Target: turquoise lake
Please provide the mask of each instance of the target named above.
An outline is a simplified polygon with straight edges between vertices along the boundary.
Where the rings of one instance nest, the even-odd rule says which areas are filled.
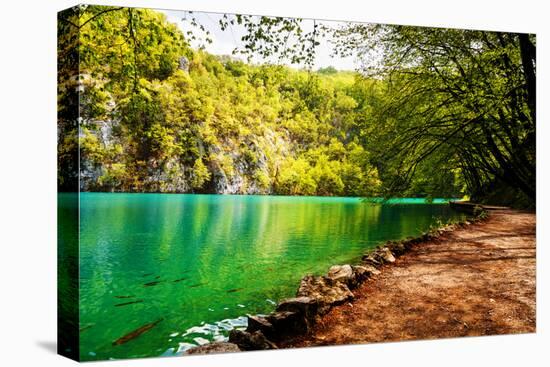
[[[331,265],[357,262],[365,251],[385,241],[417,235],[436,223],[461,219],[462,215],[453,211],[441,199],[429,204],[420,199],[402,199],[383,204],[367,204],[356,198],[162,194],[80,193],[80,355],[83,360],[94,360],[179,355],[192,346],[214,340],[223,340],[232,327],[246,327],[246,314],[269,313],[279,299],[293,296],[303,274],[324,274]],[[71,194],[59,194],[60,232],[71,222]],[[113,345],[114,341],[134,330],[156,321],[160,321],[145,333],[120,345]],[[59,236],[63,247],[63,232]]]

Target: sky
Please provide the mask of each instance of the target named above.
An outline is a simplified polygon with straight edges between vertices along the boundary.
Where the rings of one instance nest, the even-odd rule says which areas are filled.
[[[209,31],[213,42],[209,44],[203,41],[190,42],[192,47],[197,48],[202,44],[207,52],[217,55],[231,55],[233,50],[241,45],[240,39],[247,32],[242,27],[234,26],[224,31],[220,30],[219,21],[223,14],[217,13],[193,12],[192,16],[207,30]],[[331,56],[332,48],[329,37],[324,36],[317,39],[320,43],[316,50],[316,55],[315,62],[313,66],[314,70],[328,66],[332,66],[339,70],[356,70],[360,64],[352,57]],[[191,16],[186,11],[166,10],[159,10],[167,16],[168,21],[176,24],[184,33],[191,29],[194,29],[195,34],[200,36],[202,32],[198,29],[192,28],[190,20]],[[257,56],[251,60],[255,63],[264,63],[268,61]],[[313,20],[304,20],[304,30],[313,25]],[[286,60],[282,60],[280,63],[296,68],[302,67],[299,65],[292,65]],[[323,21],[323,23],[329,23],[333,26],[338,26],[339,22],[327,22]]]

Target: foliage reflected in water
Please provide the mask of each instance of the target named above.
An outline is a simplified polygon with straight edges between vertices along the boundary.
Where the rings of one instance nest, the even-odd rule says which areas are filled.
[[[243,325],[242,315],[269,312],[276,300],[293,295],[300,278],[307,273],[323,274],[330,265],[358,260],[364,250],[382,241],[418,234],[440,219],[447,220],[460,217],[445,205],[416,203],[383,205],[366,204],[356,198],[246,196],[82,193],[80,219],[81,357],[87,360],[168,355],[207,340],[223,338],[229,328]],[[159,319],[163,320],[132,339],[118,345],[112,342]],[[60,204],[65,205],[61,194]]]

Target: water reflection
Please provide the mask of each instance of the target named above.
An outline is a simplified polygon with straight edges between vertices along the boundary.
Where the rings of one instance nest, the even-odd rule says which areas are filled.
[[[98,359],[140,357],[176,353],[190,345],[222,337],[228,333],[224,328],[199,335],[186,332],[194,327],[207,330],[227,319],[222,325],[230,325],[247,313],[267,313],[273,308],[272,301],[293,295],[299,280],[305,273],[324,273],[331,264],[350,262],[358,258],[365,249],[385,240],[414,235],[426,229],[438,218],[447,219],[458,216],[443,205],[406,204],[390,205],[367,205],[353,198],[237,196],[148,194],[113,194],[85,193],[81,196],[80,228],[81,244],[80,250],[81,325],[87,328],[81,332],[82,359]],[[133,340],[114,347],[111,342],[132,331],[161,318],[162,322]]]

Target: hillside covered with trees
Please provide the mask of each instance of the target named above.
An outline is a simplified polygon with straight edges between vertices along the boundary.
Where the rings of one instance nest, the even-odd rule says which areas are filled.
[[[151,10],[91,6],[62,12],[59,21],[59,189],[68,189],[75,172],[70,162],[80,141],[80,189],[87,191],[164,192],[355,196],[477,197],[482,200],[519,202],[531,206],[535,199],[534,39],[526,35],[407,27],[355,25],[334,30],[340,54],[356,54],[368,61],[376,47],[384,58],[359,72],[339,71],[331,67],[314,71],[278,65],[248,63],[232,56],[215,56],[189,46],[190,34],[184,34],[162,14]],[[280,18],[256,23],[239,17],[230,21],[250,25],[249,52],[278,53],[277,42],[253,43],[263,36],[258,29],[280,25],[299,33],[299,27]],[[79,116],[71,112],[78,99]],[[496,192],[502,194],[498,200],[490,196]],[[74,75],[76,61],[79,65],[78,75]],[[285,49],[287,56],[294,51]]]

